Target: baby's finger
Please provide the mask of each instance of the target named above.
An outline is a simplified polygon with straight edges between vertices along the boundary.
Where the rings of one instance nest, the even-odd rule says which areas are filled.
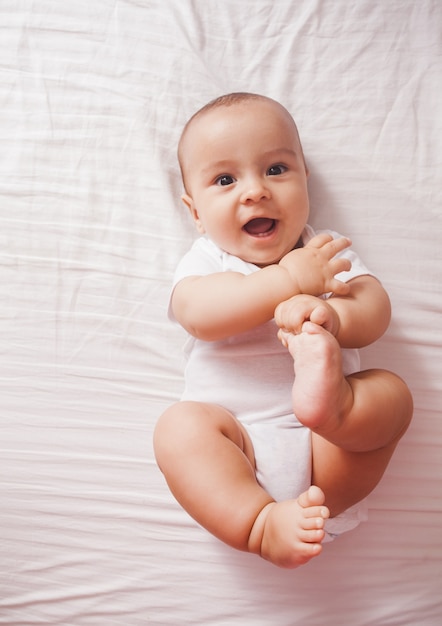
[[[326,244],[333,241],[333,239],[332,235],[326,233],[323,233],[316,235],[307,243],[305,247],[308,248],[308,247],[317,248],[317,249],[321,248]]]
[[[278,306],[275,312],[275,322],[282,330],[297,334],[301,332],[302,324],[309,318],[311,307],[307,308],[298,306],[294,306],[287,302]]]
[[[285,315],[280,317],[277,323],[280,329],[281,330],[295,334],[299,334],[302,329],[302,325],[309,317],[298,315]]]
[[[324,244],[323,248],[326,252],[329,259],[333,258],[337,254],[352,245],[352,243],[350,239],[346,237],[339,237],[341,238],[333,239],[325,244]]]
[[[329,262],[329,268],[333,276],[342,272],[349,271],[352,266],[350,259],[345,258],[337,257],[339,258],[333,259]]]
[[[288,333],[284,330],[280,329],[277,334],[278,338],[281,342],[284,347],[287,348],[288,348],[289,333]]]
[[[351,289],[349,284],[341,281],[337,279],[332,279],[329,284],[330,288],[330,291],[336,295],[343,296],[348,295]]]
[[[309,317],[310,321],[320,326],[322,326],[328,330],[327,326],[329,326],[330,318],[330,313],[328,308],[322,303],[313,309]]]

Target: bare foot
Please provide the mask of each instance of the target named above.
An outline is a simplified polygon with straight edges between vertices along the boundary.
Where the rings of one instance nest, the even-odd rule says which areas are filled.
[[[323,549],[321,543],[325,537],[324,524],[329,515],[329,509],[324,505],[325,497],[321,489],[312,485],[307,491],[302,493],[297,499],[270,503],[262,510],[255,522],[250,537],[250,551],[256,552],[265,559],[280,567],[289,568],[295,568],[306,563],[312,558],[319,555]]]
[[[352,394],[351,389],[343,374],[341,350],[335,337],[322,327],[309,321],[304,323],[300,334],[294,334],[280,331],[282,340],[287,346],[294,360],[295,379],[292,392],[293,409],[298,420],[306,426],[324,436],[337,430],[341,426],[343,416],[347,414],[352,402]]]

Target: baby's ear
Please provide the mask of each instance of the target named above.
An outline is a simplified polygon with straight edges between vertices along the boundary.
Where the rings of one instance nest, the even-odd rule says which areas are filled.
[[[195,206],[192,198],[186,193],[181,196],[182,201],[186,205],[190,212],[191,216],[195,223],[197,229],[200,234],[205,234],[205,229],[200,219],[199,215]]]
[[[192,211],[192,207],[193,201],[191,197],[186,193],[181,196],[181,199],[190,211]]]

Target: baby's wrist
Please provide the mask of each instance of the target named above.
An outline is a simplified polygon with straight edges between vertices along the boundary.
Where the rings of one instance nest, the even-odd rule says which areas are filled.
[[[294,275],[285,265],[278,264],[278,279],[281,286],[283,299],[286,299],[301,293],[299,282],[296,275]]]
[[[302,293],[299,282],[298,277],[300,275],[298,271],[293,271],[293,262],[286,265],[284,262],[284,256],[276,267],[278,268],[279,272],[279,278],[281,282],[285,284],[289,297]]]
[[[277,305],[297,294],[293,279],[287,269],[278,264],[272,264],[261,269],[256,278],[259,276],[259,287],[261,295],[264,296],[273,313]]]

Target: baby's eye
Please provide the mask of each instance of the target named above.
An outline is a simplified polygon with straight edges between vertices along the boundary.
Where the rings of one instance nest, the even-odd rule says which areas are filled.
[[[283,165],[279,164],[275,164],[277,165],[272,165],[269,169],[268,168],[267,175],[272,176],[277,176],[287,171],[287,167]]]
[[[227,186],[233,184],[235,181],[233,177],[229,175],[220,175],[215,181],[216,185],[223,186]]]

